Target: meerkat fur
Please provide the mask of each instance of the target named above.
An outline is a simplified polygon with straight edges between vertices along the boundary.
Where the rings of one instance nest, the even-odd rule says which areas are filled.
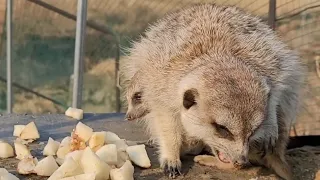
[[[190,140],[202,141],[211,148],[212,152],[219,158],[222,153],[237,167],[245,166],[249,162],[255,162],[272,169],[281,177],[288,180],[292,178],[291,170],[285,158],[286,147],[291,123],[295,120],[299,103],[304,69],[298,56],[283,43],[277,36],[261,19],[232,6],[220,6],[213,4],[201,4],[185,8],[168,14],[150,26],[140,40],[134,43],[124,67],[124,77],[130,79],[139,71],[142,75],[139,82],[143,88],[143,96],[150,110],[146,124],[147,128],[158,144],[160,165],[173,178],[180,174],[181,164],[180,156],[184,145]]]

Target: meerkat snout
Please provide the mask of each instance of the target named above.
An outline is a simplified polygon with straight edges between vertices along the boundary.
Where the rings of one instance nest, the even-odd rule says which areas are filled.
[[[149,109],[146,104],[147,103],[144,103],[142,99],[142,94],[143,94],[140,90],[139,92],[135,92],[131,97],[128,102],[129,102],[128,108],[125,117],[125,119],[129,121],[133,121],[136,120],[141,119],[146,115],[149,113]]]

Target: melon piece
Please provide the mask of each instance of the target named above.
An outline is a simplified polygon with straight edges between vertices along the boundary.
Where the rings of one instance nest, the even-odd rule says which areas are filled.
[[[5,168],[0,168],[0,179],[3,180],[19,180],[19,178],[18,178],[12,174],[8,172]]]
[[[16,157],[17,159],[21,160],[23,159],[31,156],[32,158],[32,156],[29,149],[28,150],[27,146],[18,142],[15,142],[14,145]]]
[[[93,133],[93,129],[86,125],[81,122],[79,122],[76,126],[75,130],[75,134],[76,134],[85,142],[87,142],[89,140]]]
[[[18,163],[17,170],[19,174],[25,174],[23,175],[34,173],[34,169],[36,166],[38,162],[39,161],[35,158],[31,157],[28,157],[23,159]]]
[[[91,137],[89,141],[89,147],[95,152],[104,145],[105,141],[105,133],[101,132],[94,132]]]
[[[126,150],[128,146],[125,139],[121,139],[114,142],[114,143],[116,146],[118,150],[125,151]]]
[[[19,138],[16,138],[15,142],[20,142],[22,144],[26,145],[31,143],[35,140],[34,139],[30,139],[24,140],[18,137]]]
[[[81,109],[70,107],[65,111],[65,115],[74,119],[79,120],[83,119],[83,110]]]
[[[25,125],[14,125],[13,137],[14,136],[18,137],[22,134],[21,133],[25,127]]]
[[[108,144],[113,144],[118,140],[120,140],[120,137],[116,134],[112,132],[108,131],[103,133],[105,133],[105,143]]]
[[[33,121],[31,122],[25,126],[25,127],[22,131],[20,135],[20,138],[25,140],[26,139],[39,139],[40,137],[40,135],[37,128],[35,123]]]
[[[59,166],[61,166],[63,163],[64,162],[64,159],[61,159],[61,158],[56,158],[56,161]],[[65,158],[66,159],[66,158]]]
[[[130,161],[129,160],[125,161],[125,162],[121,168],[111,169],[110,172],[110,176],[111,180],[134,180],[133,173],[134,175],[134,168]]]
[[[80,164],[80,159],[81,161],[82,155],[84,150],[75,150],[75,151],[68,153],[65,157],[65,159],[71,157],[72,157],[74,161]]]
[[[117,162],[116,167],[119,168],[123,166],[123,164],[127,161],[125,160],[130,160],[128,155],[126,151],[124,151],[118,150],[117,153]]]
[[[62,146],[64,147],[60,147],[57,152],[58,153],[56,153],[58,158],[63,159],[65,158],[66,154],[70,153],[71,151],[71,150],[70,146]]]
[[[45,158],[39,161],[35,168],[34,167],[34,171],[37,175],[42,176],[51,176],[59,167],[56,162],[52,155],[50,155]]]
[[[95,180],[95,173],[89,173],[85,174],[82,174],[70,177],[68,177],[60,179],[61,180]]]
[[[138,145],[138,142],[136,141],[127,141],[126,139],[126,144],[129,146]]]
[[[82,155],[81,162],[81,166],[85,174],[86,173],[95,173],[96,176],[95,177],[96,180],[105,180],[109,179],[110,166],[103,161],[92,151],[90,147],[87,147],[84,151]]]
[[[117,148],[115,144],[107,144],[109,145],[105,145],[99,149],[96,153],[99,158],[105,162],[110,165],[116,165],[118,161],[117,152]]]
[[[47,145],[44,147],[43,154],[45,156],[49,156],[56,155],[57,152],[59,148],[60,144],[60,142],[56,141],[55,141],[50,137],[49,137]]]
[[[56,154],[58,158],[63,159],[65,158],[65,155],[69,153],[70,151],[71,153],[71,137],[68,136],[64,138],[61,142]]]
[[[143,144],[139,145],[131,146],[127,147],[126,151],[128,154],[131,161],[135,164],[141,167],[145,168],[149,168],[151,167],[151,163],[145,148],[145,146],[146,145]]]
[[[60,147],[65,146],[69,146],[71,143],[72,138],[69,136],[68,136],[63,139],[62,140],[60,144]]]
[[[14,152],[13,148],[9,143],[2,141],[0,141],[0,158],[7,158],[12,157],[14,156]]]
[[[66,177],[69,177],[78,175],[83,174],[83,171],[78,163],[75,162],[72,157],[68,157],[70,158],[65,159],[64,163],[47,179],[50,180],[59,180]]]
[[[85,141],[83,140],[73,131],[71,137],[71,151],[80,150],[82,150],[86,148],[87,147]]]

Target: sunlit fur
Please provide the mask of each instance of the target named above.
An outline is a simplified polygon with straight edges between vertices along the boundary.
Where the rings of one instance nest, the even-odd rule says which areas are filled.
[[[286,179],[291,179],[291,171],[285,160],[285,152],[291,123],[295,120],[300,99],[300,91],[303,80],[303,69],[298,56],[285,45],[268,26],[259,19],[234,7],[218,6],[210,4],[197,5],[171,13],[150,26],[143,37],[133,45],[123,67],[123,78],[129,81],[139,70],[142,75],[138,82],[144,90],[143,97],[150,110],[145,122],[147,128],[159,146],[159,159],[162,167],[166,166],[181,168],[180,154],[185,144],[191,144],[203,141],[211,147],[214,153],[218,150],[226,154],[234,162],[243,156],[258,164],[264,165],[272,169],[280,176]],[[221,124],[228,128],[234,136],[232,140],[219,137],[212,123]],[[183,96],[190,88],[194,92],[196,104],[189,109],[183,108]],[[260,147],[267,147],[266,156],[260,156]],[[270,146],[274,148],[273,153],[269,150]]]

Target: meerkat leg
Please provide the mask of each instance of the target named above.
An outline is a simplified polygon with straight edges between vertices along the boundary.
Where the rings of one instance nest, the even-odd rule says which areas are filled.
[[[294,121],[296,115],[297,101],[297,97],[295,93],[291,92],[286,92],[283,97],[283,99],[278,107],[278,111],[277,116],[278,116],[279,138],[276,144],[275,151],[270,153],[266,155],[265,160],[266,166],[270,167],[272,169],[281,177],[287,180],[291,180],[292,178],[292,172],[291,168],[287,162],[285,156],[289,139],[289,133],[291,125],[291,122]]]
[[[265,156],[267,152],[272,151],[274,151],[275,146],[278,139],[279,132],[278,131],[278,120],[277,115],[278,97],[277,93],[271,93],[270,96],[267,109],[267,113],[265,119],[257,130],[254,134],[250,139],[250,144],[255,143],[255,148],[259,149],[260,152],[264,152],[262,156]],[[275,91],[277,90],[272,90],[269,92]]]
[[[157,141],[159,148],[160,154],[159,159],[161,168],[163,168],[166,174],[168,174],[170,178],[174,178],[177,176],[181,175],[181,168],[180,151],[182,143],[182,133],[181,126],[179,126],[179,120],[172,117],[171,117],[165,113],[161,113],[160,116],[158,113],[154,120],[155,124],[154,123],[157,133]]]
[[[291,168],[287,162],[285,156],[286,151],[286,147],[288,139],[287,131],[283,131],[279,134],[279,138],[276,145],[275,150],[272,154],[272,152],[266,154],[265,158],[264,156],[265,166],[270,168],[278,175],[286,180],[291,180],[292,178],[292,172]]]

